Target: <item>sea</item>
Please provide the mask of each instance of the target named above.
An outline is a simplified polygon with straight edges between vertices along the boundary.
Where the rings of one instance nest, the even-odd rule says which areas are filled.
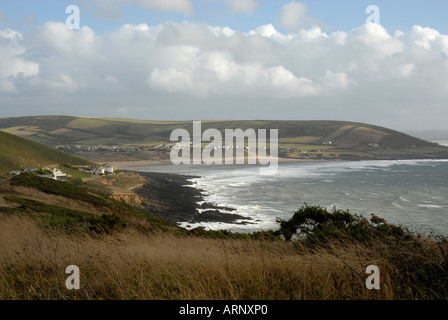
[[[250,224],[239,224],[211,223],[202,223],[198,224],[182,223],[183,227],[192,228],[201,226],[213,230],[221,229],[237,232],[249,232],[278,229],[277,218],[288,219],[303,205],[317,205],[331,210],[335,208],[345,210],[369,218],[373,214],[383,218],[390,223],[405,226],[417,232],[429,235],[448,235],[448,160],[404,160],[400,161],[295,162],[279,163],[277,174],[270,176],[259,175],[259,167],[254,165],[222,165],[218,166],[198,165],[169,165],[132,168],[140,171],[173,173],[198,176],[191,179],[193,186],[204,190],[204,201],[236,209],[235,213],[252,219]]]

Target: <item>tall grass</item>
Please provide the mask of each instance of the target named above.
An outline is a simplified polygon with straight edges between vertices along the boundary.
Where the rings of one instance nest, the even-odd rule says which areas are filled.
[[[289,221],[280,220],[280,229],[276,232],[261,232],[248,235],[218,231],[210,232],[200,229],[188,231],[138,213],[136,208],[115,206],[128,212],[117,216],[83,212],[13,196],[6,196],[2,199],[18,206],[0,208],[0,299],[191,299],[274,300],[323,299],[328,300],[351,299],[448,299],[448,240],[444,237],[437,239],[416,235],[401,227],[388,224],[383,219],[374,216],[370,220],[338,210],[330,212],[320,207],[303,206]],[[81,290],[67,290],[65,268],[70,265],[78,265],[81,275]],[[380,290],[367,290],[365,283],[367,278],[366,269],[371,264],[380,268]],[[106,198],[91,198],[106,203],[98,209],[113,207]],[[72,189],[51,189],[64,195]],[[80,199],[84,188],[72,194]]]
[[[0,299],[236,299],[398,299],[395,280],[390,275],[387,259],[371,257],[369,249],[361,244],[332,245],[312,250],[298,244],[264,240],[211,239],[181,236],[165,233],[146,234],[131,228],[112,234],[68,234],[61,231],[38,228],[34,221],[26,217],[9,216],[0,220]],[[370,291],[365,288],[365,268],[372,263],[381,268],[381,289]],[[68,290],[65,286],[65,268],[69,265],[76,265],[80,268],[81,290]]]

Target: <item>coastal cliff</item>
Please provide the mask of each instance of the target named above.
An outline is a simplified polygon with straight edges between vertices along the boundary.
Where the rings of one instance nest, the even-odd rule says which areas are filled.
[[[162,173],[137,172],[145,178],[147,182],[141,186],[132,191],[145,200],[142,203],[143,208],[149,212],[157,216],[176,223],[185,222],[191,223],[210,222],[217,222],[237,224],[243,224],[250,223],[251,219],[231,212],[236,210],[233,208],[223,207],[216,204],[204,202],[203,191],[194,187],[194,184],[190,180],[197,177],[192,176]]]

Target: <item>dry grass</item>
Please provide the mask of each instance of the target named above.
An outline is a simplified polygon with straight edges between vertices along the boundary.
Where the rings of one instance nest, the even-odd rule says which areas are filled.
[[[360,245],[341,246],[317,249],[313,251],[290,243],[276,241],[230,240],[207,239],[198,237],[179,237],[164,233],[148,235],[131,228],[111,235],[97,236],[82,234],[69,235],[55,230],[45,230],[38,227],[33,220],[24,217],[10,216],[0,219],[0,299],[234,299],[278,299],[394,299],[393,285],[383,261],[370,259],[368,250]],[[365,268],[371,264],[377,264],[382,271],[380,291],[370,291],[365,288]],[[81,289],[71,291],[65,288],[65,268],[69,265],[76,265],[80,268],[81,280]]]
[[[85,180],[89,188],[102,192],[106,192],[112,194],[120,194],[125,193],[146,183],[146,179],[142,176],[138,174],[130,172],[124,172],[120,174],[94,177]]]
[[[0,206],[12,206],[10,202],[4,200],[3,195],[17,195],[24,198],[45,203],[51,205],[68,208],[75,210],[82,211],[94,214],[100,215],[104,213],[108,213],[106,208],[102,208],[99,210],[97,206],[93,205],[90,203],[83,201],[74,199],[70,199],[62,196],[52,194],[50,195],[30,187],[14,186],[15,187],[8,186],[8,189],[0,189],[1,194],[0,197]]]

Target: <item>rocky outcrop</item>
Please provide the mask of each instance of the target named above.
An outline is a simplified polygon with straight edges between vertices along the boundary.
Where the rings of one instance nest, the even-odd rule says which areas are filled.
[[[145,209],[155,215],[175,223],[184,222],[195,223],[206,222],[219,222],[241,224],[251,223],[251,219],[234,213],[235,209],[207,202],[204,202],[203,191],[194,187],[190,179],[197,177],[174,174],[141,172],[139,173],[147,179],[146,184],[139,188],[134,189],[134,192],[146,200],[143,205]],[[198,202],[202,202],[199,206]]]
[[[137,194],[130,193],[128,194],[119,194],[111,195],[111,198],[124,203],[132,205],[143,206],[144,201],[145,199],[137,195]]]

